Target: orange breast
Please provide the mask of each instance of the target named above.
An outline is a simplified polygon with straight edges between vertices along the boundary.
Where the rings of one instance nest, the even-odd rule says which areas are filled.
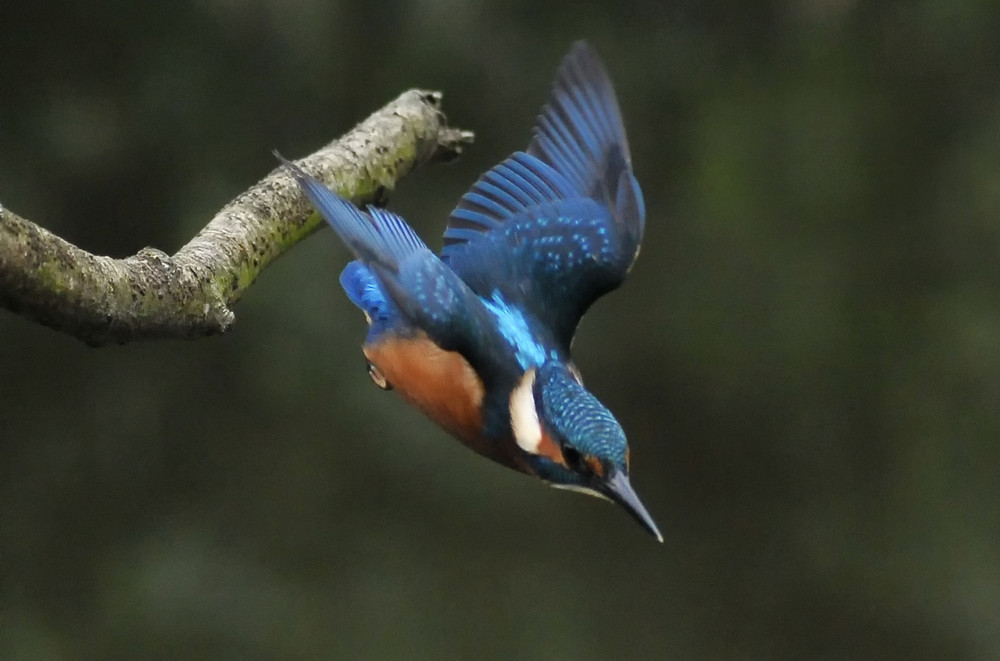
[[[484,394],[483,384],[469,363],[459,353],[443,350],[421,332],[413,337],[388,336],[364,347],[365,357],[373,363],[397,392],[442,427],[477,452],[506,465],[513,465],[510,452],[485,439],[482,433],[482,406]]]

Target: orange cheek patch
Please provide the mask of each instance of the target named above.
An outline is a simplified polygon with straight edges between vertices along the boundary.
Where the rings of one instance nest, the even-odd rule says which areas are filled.
[[[586,456],[584,460],[585,462],[595,475],[599,477],[604,477],[604,466],[600,460],[595,457],[591,456]]]
[[[388,382],[408,401],[439,425],[464,441],[470,442],[480,437],[482,425],[481,408],[484,392],[482,383],[468,362],[458,353],[443,350],[422,333],[410,338],[388,337],[375,344],[364,346],[364,353],[368,360],[378,368]]]
[[[546,457],[561,466],[567,467],[561,450],[557,443],[553,440],[549,434],[543,428],[542,438],[538,445],[537,454]]]

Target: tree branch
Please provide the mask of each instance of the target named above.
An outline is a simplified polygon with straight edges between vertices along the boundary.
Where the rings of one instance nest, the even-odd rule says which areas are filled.
[[[231,307],[272,261],[320,226],[320,218],[301,195],[292,177],[279,168],[225,206],[192,240],[172,256],[150,247],[122,260],[91,254],[0,206],[0,306],[53,329],[67,333],[95,346],[143,339],[199,337],[227,331],[235,321]],[[336,141],[298,161],[303,168],[357,204],[379,202],[406,173],[425,162],[453,157],[473,138],[472,133],[449,128],[440,110],[441,94],[410,89]]]

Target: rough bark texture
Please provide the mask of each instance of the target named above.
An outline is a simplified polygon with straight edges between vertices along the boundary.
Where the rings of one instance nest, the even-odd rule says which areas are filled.
[[[143,339],[166,338],[192,338],[224,332],[234,324],[233,304],[273,260],[320,226],[320,218],[300,194],[292,177],[279,168],[221,209],[205,228],[172,257],[150,247],[122,260],[93,255],[0,206],[0,306],[95,346]],[[472,138],[471,133],[448,128],[440,109],[440,93],[410,90],[365,120],[345,136],[297,162],[308,171],[357,204],[378,202],[408,171],[429,160],[455,157]]]

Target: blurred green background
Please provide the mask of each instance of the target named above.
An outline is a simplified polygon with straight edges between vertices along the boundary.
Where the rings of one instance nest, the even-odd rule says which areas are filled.
[[[474,456],[367,378],[359,349],[364,322],[335,283],[348,254],[327,230],[308,239],[266,272],[237,307],[237,327],[227,336],[94,349],[0,310],[0,659],[1000,659],[1000,4],[990,0],[864,3],[848,0],[513,3],[229,0],[133,3],[91,1],[0,4],[0,203],[94,252],[124,257],[149,244],[172,253],[224,204],[275,166],[272,148],[294,157],[319,147],[410,86],[442,90],[452,124],[477,131],[476,145],[456,164],[426,168],[402,182],[391,202],[435,247],[452,204],[481,172],[526,142],[559,60],[573,39],[588,37],[603,55],[617,86],[649,212],[644,250],[625,288],[596,305],[581,327],[574,353],[590,386],[620,418],[632,443],[633,481],[667,538],[661,547],[611,505],[550,489]]]

